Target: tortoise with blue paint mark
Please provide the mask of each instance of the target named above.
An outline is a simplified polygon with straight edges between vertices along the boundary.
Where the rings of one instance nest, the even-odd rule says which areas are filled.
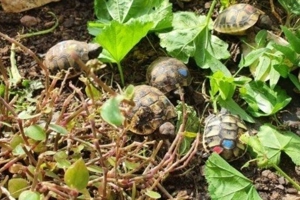
[[[226,109],[222,109],[219,114],[212,114],[207,117],[205,121],[205,125],[203,137],[203,144],[205,151],[210,152],[215,152],[222,156],[222,157],[228,161],[232,161],[237,159],[244,155],[248,147],[238,139],[243,134],[247,132],[247,128],[244,122],[240,118],[239,116],[229,113]]]
[[[147,70],[146,79],[147,77],[147,82],[152,86],[157,88],[165,94],[169,93],[169,92],[177,90],[180,87],[184,87],[189,85],[191,81],[191,76],[189,71],[186,65],[181,61],[175,58],[167,57],[159,57],[150,64]]]

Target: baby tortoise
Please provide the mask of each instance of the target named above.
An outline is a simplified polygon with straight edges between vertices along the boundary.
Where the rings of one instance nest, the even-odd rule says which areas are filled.
[[[273,29],[272,24],[273,24],[270,18],[262,11],[248,4],[240,3],[241,4],[236,4],[229,7],[219,14],[214,23],[214,28],[217,32],[234,35],[246,35],[246,30],[247,30],[255,25],[260,28],[265,29]]]
[[[135,104],[130,114],[129,119],[129,130],[136,134],[143,135],[147,135],[151,134],[157,130],[162,134],[174,134],[175,127],[168,121],[177,116],[177,114],[173,105],[165,95],[161,91],[154,87],[146,85],[141,85],[135,87],[133,100]]]
[[[207,117],[205,121],[205,125],[203,137],[203,143],[205,151],[209,152],[213,151],[219,154],[228,161],[236,160],[237,159],[244,155],[245,151],[246,153],[247,146],[240,141],[239,142],[239,137],[243,134],[247,132],[247,128],[243,121],[236,115],[231,114],[226,110],[222,108],[221,112],[216,115],[212,114]]]
[[[81,69],[73,58],[71,57],[70,52],[74,51],[83,62],[85,63],[91,59],[97,58],[102,50],[101,46],[97,44],[78,41],[72,40],[67,40],[58,43],[52,47],[48,50],[45,56],[44,65],[49,69],[51,74],[60,76],[60,73],[63,73],[65,71],[70,70],[70,76],[67,78],[71,78],[77,76],[81,73]]]
[[[165,94],[175,90],[183,86],[187,86],[190,84],[191,80],[191,76],[189,71],[185,64],[179,60],[174,58],[168,57],[159,57],[159,58],[153,61],[148,68],[147,71],[146,77],[149,84],[150,85],[157,88]]]

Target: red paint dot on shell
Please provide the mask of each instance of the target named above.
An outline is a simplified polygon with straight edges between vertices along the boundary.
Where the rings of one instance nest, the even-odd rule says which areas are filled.
[[[213,151],[219,154],[222,153],[223,149],[223,148],[219,146],[215,146],[214,148],[213,146]]]

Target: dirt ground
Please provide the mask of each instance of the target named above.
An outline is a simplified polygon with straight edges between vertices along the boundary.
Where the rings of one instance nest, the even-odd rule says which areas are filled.
[[[50,28],[55,23],[53,17],[47,13],[51,11],[59,18],[59,25],[52,33],[31,37],[20,40],[20,42],[42,58],[48,49],[59,41],[71,39],[82,41],[91,41],[92,39],[87,30],[87,22],[94,19],[93,8],[93,1],[89,0],[61,0],[61,1],[48,4],[42,7],[16,14],[6,13],[0,10],[0,31],[13,38],[20,34],[38,31]],[[300,199],[297,190],[292,187],[285,179],[270,169],[261,170],[254,167],[250,167],[241,171],[252,180],[260,195],[265,200],[272,200],[278,199],[293,200]],[[158,43],[158,38],[154,35],[149,35],[149,38],[156,50],[155,52],[147,40],[141,41],[128,55],[124,61],[124,66],[128,67],[124,71],[126,79],[126,84],[132,84],[136,85],[145,82],[145,71],[148,65],[157,57],[164,54]],[[203,173],[203,167],[205,160],[196,158],[192,160],[193,169],[186,173],[180,172],[175,174],[164,182],[165,188],[171,193],[176,193],[184,191],[194,199],[209,199],[207,192],[207,185]],[[42,79],[43,77],[37,65],[30,56],[20,51],[17,54],[18,66],[22,75],[28,79]],[[190,10],[200,14],[208,12],[210,1],[194,0],[187,2],[178,2],[174,0],[174,10]],[[0,56],[3,61],[4,66],[10,66],[10,44],[7,40],[0,39]],[[300,181],[300,177],[295,171],[295,166],[287,156],[284,156],[281,168],[296,180]],[[192,62],[189,65],[194,77],[193,87],[201,88],[201,85],[205,77],[205,72],[200,72]],[[36,18],[40,21],[34,26],[27,26],[20,22],[21,18],[26,15],[30,15]],[[113,78],[113,82],[121,82],[116,68],[108,68],[105,77]],[[269,0],[255,2],[251,1],[266,12],[270,14]],[[243,158],[231,164],[238,169],[248,158]],[[228,37],[224,39],[233,44],[238,40]],[[299,105],[294,101],[287,109],[291,109]],[[197,106],[198,111],[204,108],[200,102]],[[278,7],[279,14],[283,13],[276,1],[275,3]],[[292,91],[289,92],[294,95]]]

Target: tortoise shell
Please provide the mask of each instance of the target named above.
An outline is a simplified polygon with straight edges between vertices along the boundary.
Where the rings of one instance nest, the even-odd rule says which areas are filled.
[[[173,105],[165,95],[161,91],[154,87],[146,85],[135,86],[133,100],[135,104],[130,114],[129,119],[130,120],[129,125],[129,130],[136,134],[143,135],[148,135],[159,129],[162,133],[166,134],[166,130],[170,128],[170,134],[173,134],[172,131],[174,132],[174,127],[169,127],[170,123],[169,120],[177,116],[177,114]]]
[[[227,34],[238,35],[245,35],[247,30],[256,24],[258,27],[263,28],[271,29],[272,23],[271,19],[262,11],[248,4],[240,3],[241,4],[236,4],[229,7],[219,14],[214,23],[214,29],[218,32]]]
[[[216,115],[212,114],[207,117],[205,121],[205,125],[203,137],[203,143],[205,151],[210,152],[215,152],[219,154],[224,158],[229,161],[231,161],[239,158],[246,152],[247,146],[240,141],[239,138],[241,135],[247,132],[247,128],[244,122],[236,115],[231,114],[227,110],[223,110]]]
[[[67,40],[58,43],[52,47],[48,50],[45,56],[44,64],[49,69],[51,74],[55,75],[59,73],[60,72],[70,70],[70,78],[78,75],[82,72],[80,68],[74,59],[71,57],[70,52],[74,51],[83,62],[85,63],[89,60],[97,57],[100,53],[102,49],[100,45],[78,41],[72,40]]]
[[[170,92],[171,91],[178,89],[178,87],[187,86],[190,84],[191,80],[190,72],[184,63],[177,59],[169,57],[159,57],[159,58],[153,61],[148,67],[146,76],[148,84],[150,85],[157,88],[163,92],[165,94]]]

